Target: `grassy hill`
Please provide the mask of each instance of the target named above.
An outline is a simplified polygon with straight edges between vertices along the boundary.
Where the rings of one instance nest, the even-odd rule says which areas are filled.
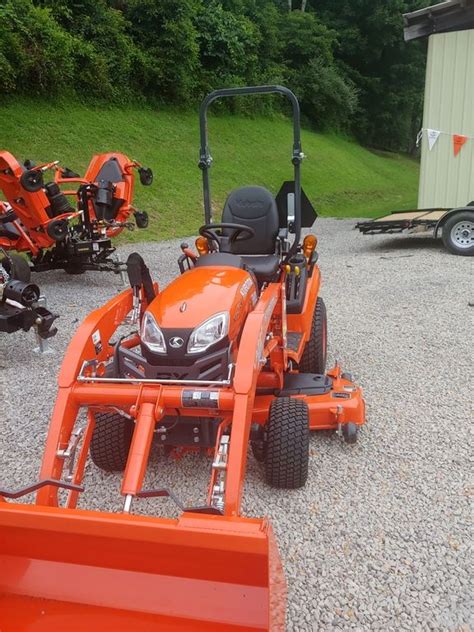
[[[39,161],[61,160],[61,164],[83,173],[93,153],[108,151],[121,151],[153,168],[155,176],[153,187],[144,188],[137,181],[135,205],[150,212],[151,220],[148,230],[127,233],[126,238],[131,240],[158,239],[194,234],[203,221],[200,171],[197,167],[199,140],[197,113],[178,112],[165,109],[158,111],[146,108],[95,108],[73,103],[53,104],[32,99],[0,104],[0,149],[6,149],[22,160],[27,157]],[[374,153],[349,140],[336,136],[303,131],[302,138],[303,150],[307,157],[303,164],[303,187],[320,214],[327,216],[348,217],[372,217],[390,210],[416,207],[418,164],[409,158],[394,154]],[[209,123],[210,143],[214,161],[212,172],[213,201],[218,214],[229,190],[243,184],[261,184],[276,193],[284,179],[291,179],[291,124],[284,118],[265,118],[247,119],[225,115],[211,118]]]

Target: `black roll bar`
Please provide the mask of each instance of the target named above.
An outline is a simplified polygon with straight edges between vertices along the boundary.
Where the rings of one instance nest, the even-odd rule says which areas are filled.
[[[209,93],[201,103],[199,116],[200,126],[200,150],[199,167],[202,171],[205,223],[209,224],[212,220],[211,192],[209,174],[209,170],[212,164],[212,158],[209,147],[208,138],[207,112],[210,105],[216,100],[222,97],[228,97],[244,95],[280,93],[287,97],[291,102],[293,110],[293,149],[291,161],[294,167],[294,183],[295,187],[294,200],[294,224],[295,240],[291,252],[299,245],[301,230],[301,186],[300,165],[304,157],[301,147],[300,122],[300,109],[298,101],[294,93],[285,86],[271,85],[255,86],[220,89]]]

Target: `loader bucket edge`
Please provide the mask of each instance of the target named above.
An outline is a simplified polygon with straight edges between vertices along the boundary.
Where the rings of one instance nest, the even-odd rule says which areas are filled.
[[[0,627],[3,632],[22,630],[84,630],[93,628],[128,630],[284,630],[285,580],[271,527],[266,520],[201,515],[185,513],[178,520],[8,503],[0,503]]]

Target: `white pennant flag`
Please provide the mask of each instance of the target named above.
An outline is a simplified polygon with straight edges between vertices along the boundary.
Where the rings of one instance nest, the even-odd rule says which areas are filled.
[[[427,129],[428,142],[429,146],[429,150],[431,151],[439,137],[441,133],[439,130],[429,129]]]
[[[416,145],[417,149],[419,147],[422,140],[423,134],[423,129],[421,129],[418,133],[416,139]]]

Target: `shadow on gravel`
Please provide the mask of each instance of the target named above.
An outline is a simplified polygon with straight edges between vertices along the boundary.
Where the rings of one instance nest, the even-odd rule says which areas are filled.
[[[389,252],[394,253],[398,251],[403,253],[418,250],[444,252],[448,255],[442,244],[441,240],[430,237],[403,236],[397,237],[380,239],[370,242],[370,236],[366,236],[366,248],[361,247],[361,251],[379,253]]]

